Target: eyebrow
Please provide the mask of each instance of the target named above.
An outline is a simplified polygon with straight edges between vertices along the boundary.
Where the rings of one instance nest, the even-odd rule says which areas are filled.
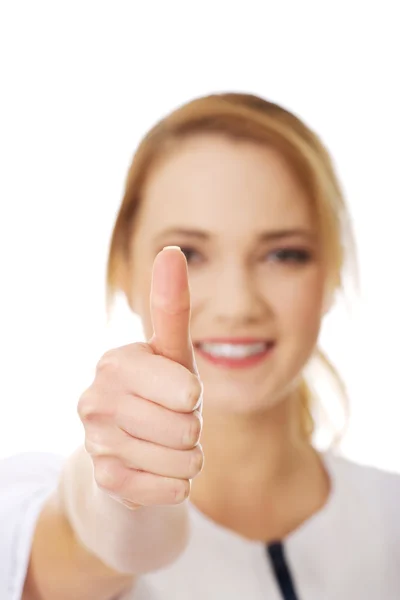
[[[317,236],[313,231],[305,228],[290,228],[286,229],[279,229],[261,232],[257,237],[257,241],[261,242],[276,241],[290,237],[301,237],[311,241],[315,241]],[[170,228],[161,232],[157,237],[158,239],[170,236],[183,236],[205,241],[209,240],[214,236],[206,231],[196,229],[176,228]]]

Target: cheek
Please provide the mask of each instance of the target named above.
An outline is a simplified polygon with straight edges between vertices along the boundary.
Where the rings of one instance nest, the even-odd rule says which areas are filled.
[[[271,297],[274,313],[279,323],[279,328],[289,334],[291,333],[297,337],[305,338],[303,337],[315,338],[318,334],[324,310],[324,277],[321,269],[315,267],[303,272],[298,273],[293,276],[288,275],[277,282],[274,288],[273,298]]]

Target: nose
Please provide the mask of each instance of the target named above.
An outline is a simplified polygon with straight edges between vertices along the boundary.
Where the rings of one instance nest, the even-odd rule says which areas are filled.
[[[267,299],[260,288],[260,286],[254,273],[244,265],[235,264],[224,267],[218,274],[212,294],[212,309],[215,316],[220,322],[230,323],[233,326],[237,326],[256,323],[271,315],[272,311]]]

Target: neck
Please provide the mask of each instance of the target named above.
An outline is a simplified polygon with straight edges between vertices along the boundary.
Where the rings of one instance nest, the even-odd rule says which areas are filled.
[[[222,415],[208,408],[203,411],[204,425],[201,442],[204,450],[205,460],[203,471],[193,482],[191,500],[204,513],[233,529],[238,528],[251,537],[260,535],[260,529],[268,530],[268,523],[261,524],[259,514],[275,515],[275,525],[281,518],[277,519],[277,505],[284,513],[289,499],[295,496],[300,512],[308,512],[306,506],[300,506],[302,501],[298,493],[304,495],[304,490],[308,488],[306,503],[310,498],[310,489],[319,497],[312,502],[319,508],[321,501],[321,488],[325,499],[327,480],[317,454],[300,429],[297,398],[291,397],[264,413],[250,416],[236,415]],[[249,515],[258,515],[254,524],[249,523]],[[289,526],[280,524],[281,529],[286,530]]]

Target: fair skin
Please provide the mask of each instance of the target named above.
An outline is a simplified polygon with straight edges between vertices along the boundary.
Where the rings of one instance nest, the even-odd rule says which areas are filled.
[[[201,441],[206,460],[203,470],[193,483],[191,501],[215,520],[247,537],[268,540],[284,536],[322,506],[328,493],[328,481],[317,455],[299,432],[298,405],[293,382],[315,347],[324,310],[325,275],[317,233],[310,202],[280,156],[271,149],[244,142],[236,143],[219,136],[207,134],[189,139],[157,166],[146,186],[132,241],[132,308],[140,314],[146,335],[151,335],[151,321],[146,302],[150,287],[151,264],[156,253],[165,245],[177,244],[187,253],[192,306],[191,331],[197,364],[205,389],[203,414],[204,423]],[[266,360],[251,368],[229,369],[211,364],[196,349],[196,343],[209,338],[243,338],[274,338],[276,345],[273,352]],[[292,251],[287,261],[277,259],[276,251]]]
[[[325,305],[326,274],[320,255],[320,242],[310,203],[283,160],[271,149],[206,134],[182,142],[154,167],[145,187],[132,238],[129,299],[132,308],[141,318],[149,344],[134,344],[111,351],[100,360],[94,381],[79,401],[79,413],[85,428],[85,447],[93,463],[95,483],[108,499],[107,516],[114,515],[113,504],[120,506],[127,526],[114,528],[122,538],[121,530],[157,507],[179,505],[190,494],[191,501],[210,518],[248,538],[268,541],[283,537],[322,507],[329,493],[329,481],[317,454],[300,432],[297,390],[298,376],[315,346]],[[42,510],[34,540],[24,600],[110,599],[133,584],[133,576],[122,575],[82,548],[54,498]],[[264,349],[260,361],[215,363],[200,344],[212,338],[229,338],[229,343],[245,338],[261,340]],[[176,250],[159,251],[166,245],[180,245],[188,257],[188,275],[182,253]],[[141,550],[147,541],[133,536],[126,541]],[[172,534],[167,534],[166,546],[171,545]],[[160,564],[174,558],[160,557]],[[112,521],[107,526],[113,535]]]
[[[186,544],[186,507],[182,504],[189,494],[191,481],[201,469],[203,457],[198,443],[202,421],[201,417],[202,387],[198,377],[189,331],[190,302],[186,262],[181,251],[165,251],[158,256],[153,267],[153,284],[149,303],[155,332],[148,344],[133,344],[107,352],[99,361],[93,383],[80,398],[78,411],[85,428],[85,450],[81,449],[68,461],[77,472],[79,500],[88,506],[87,520],[92,523],[100,541],[104,532],[107,545],[111,542],[125,554],[132,548],[139,557],[140,568],[134,569],[121,563],[121,569],[111,568],[96,556],[97,547],[92,552],[81,544],[66,517],[58,490],[46,502],[38,518],[23,593],[23,600],[112,600],[135,585],[136,573],[160,568],[173,561],[183,550]],[[88,474],[92,469],[90,459],[94,468],[94,482]]]

